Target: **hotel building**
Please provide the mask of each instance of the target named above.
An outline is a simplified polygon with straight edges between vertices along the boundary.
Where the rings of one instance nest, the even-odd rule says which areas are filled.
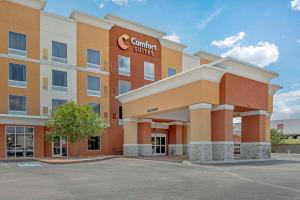
[[[238,116],[242,117],[241,134],[241,159],[261,159],[270,157],[270,117],[273,106],[273,95],[281,87],[270,83],[278,74],[239,60],[229,57],[224,58],[201,51],[194,54],[184,53],[185,45],[165,39],[165,33],[119,17],[108,14],[103,19],[78,11],[73,11],[68,18],[43,11],[45,0],[2,0],[0,4],[0,93],[1,97],[0,110],[0,158],[74,156],[75,152],[72,144],[65,137],[54,143],[45,142],[45,123],[53,111],[60,105],[68,101],[73,101],[79,104],[90,104],[97,113],[108,120],[109,126],[101,137],[89,138],[79,143],[79,156],[117,154],[128,156],[177,155],[189,155],[190,160],[195,163],[213,160],[234,160],[232,124],[233,118]]]

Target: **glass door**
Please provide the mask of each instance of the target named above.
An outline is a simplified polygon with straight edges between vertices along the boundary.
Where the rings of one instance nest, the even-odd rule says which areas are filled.
[[[152,154],[155,155],[166,155],[166,134],[152,134],[152,138],[151,136],[152,142]]]
[[[67,140],[63,138],[57,138],[52,144],[52,156],[55,157],[60,157],[67,156]]]

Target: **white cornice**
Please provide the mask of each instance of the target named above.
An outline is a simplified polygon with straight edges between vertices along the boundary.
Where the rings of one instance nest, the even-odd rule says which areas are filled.
[[[146,118],[144,119],[139,119],[139,121],[137,122],[142,123],[151,123],[152,121],[152,119],[148,119]]]
[[[204,103],[200,103],[198,104],[194,104],[189,106],[189,110],[192,111],[192,110],[205,109],[212,109],[212,104]]]
[[[244,117],[245,116],[261,115],[266,115],[267,117],[268,113],[269,112],[262,110],[256,110],[252,111],[244,112],[240,113],[240,116]]]
[[[178,51],[182,52],[187,46],[183,44],[172,41],[164,38],[161,38],[159,39],[161,46],[172,49]]]
[[[74,10],[73,10],[70,16],[70,18],[81,22],[95,26],[101,28],[108,30],[111,29],[112,26],[114,26],[114,23],[111,22],[102,18],[99,18],[85,13],[80,11]]]
[[[59,20],[64,20],[62,21],[69,22],[75,24],[76,24],[76,20],[71,19],[64,16],[59,15],[54,13],[44,11],[40,13],[42,14],[40,15],[46,15],[44,16],[55,18]]]
[[[268,90],[268,94],[270,95],[274,95],[278,90],[282,89],[282,86],[277,85],[273,84],[269,84]]]
[[[103,18],[117,25],[118,26],[144,34],[156,38],[160,38],[166,35],[166,33],[160,31],[143,25],[126,19],[116,16],[109,14],[108,14]]]
[[[210,63],[210,65],[224,69],[230,73],[247,78],[261,82],[265,83],[269,83],[272,79],[278,76],[278,73],[273,72],[262,68],[257,66],[237,59],[231,57],[227,57],[220,60]]]
[[[10,59],[19,60],[27,62],[38,63],[40,63],[40,61],[36,59],[29,58],[27,57],[14,55],[8,54],[4,54],[0,53],[0,58],[5,58]]]
[[[23,115],[18,115],[4,114],[0,114],[0,124],[11,124],[28,125],[41,125],[43,126],[49,118],[45,116],[41,116]]]
[[[6,1],[22,5],[23,6],[29,7],[35,9],[41,10],[45,7],[46,3],[46,1],[44,0],[6,0]]]
[[[171,77],[166,78],[161,80],[145,86],[129,92],[115,97],[119,100],[123,103],[124,103],[138,99],[155,94],[175,88],[191,83],[202,80],[205,80],[213,82],[219,83],[221,79],[225,72],[224,70],[207,65],[202,65],[198,67],[196,67],[191,69],[177,74]]]
[[[211,60],[212,62],[215,61],[222,59],[222,57],[215,55],[204,51],[200,51],[196,53],[193,55],[201,58],[199,59],[203,58],[204,59]]]
[[[234,110],[234,106],[232,105],[224,104],[222,105],[218,105],[213,107],[212,110],[212,111],[227,110]]]

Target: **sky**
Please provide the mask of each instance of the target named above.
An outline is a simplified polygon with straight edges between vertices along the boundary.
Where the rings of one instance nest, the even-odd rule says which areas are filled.
[[[159,30],[167,34],[167,38],[187,45],[188,47],[184,52],[193,53],[202,50],[225,57],[230,56],[250,62],[268,70],[275,71],[281,75],[272,81],[274,84],[278,84],[284,87],[274,96],[274,108],[273,119],[283,119],[300,118],[300,62],[297,61],[300,59],[300,0],[47,0],[47,5],[44,10],[68,17],[73,9],[85,12],[98,17],[102,17],[108,13],[114,14]]]

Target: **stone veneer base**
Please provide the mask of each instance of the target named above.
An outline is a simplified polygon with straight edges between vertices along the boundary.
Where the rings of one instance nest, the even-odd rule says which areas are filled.
[[[139,156],[152,156],[152,144],[139,144],[138,147],[138,152]]]
[[[197,142],[191,142],[189,145],[189,158],[190,162],[195,163],[200,163],[204,161],[211,161],[212,159],[212,142],[208,141],[201,141]]]
[[[139,152],[138,144],[123,144],[123,155],[126,157],[137,157]]]
[[[234,160],[234,142],[232,141],[222,141],[218,142],[212,142],[212,160]]]
[[[240,159],[270,159],[271,157],[271,145],[270,143],[262,142],[250,142],[248,143],[241,143],[240,152]]]
[[[168,147],[168,155],[170,156],[174,156],[174,155],[178,156],[179,155],[183,155],[183,145],[181,144],[169,144]]]

